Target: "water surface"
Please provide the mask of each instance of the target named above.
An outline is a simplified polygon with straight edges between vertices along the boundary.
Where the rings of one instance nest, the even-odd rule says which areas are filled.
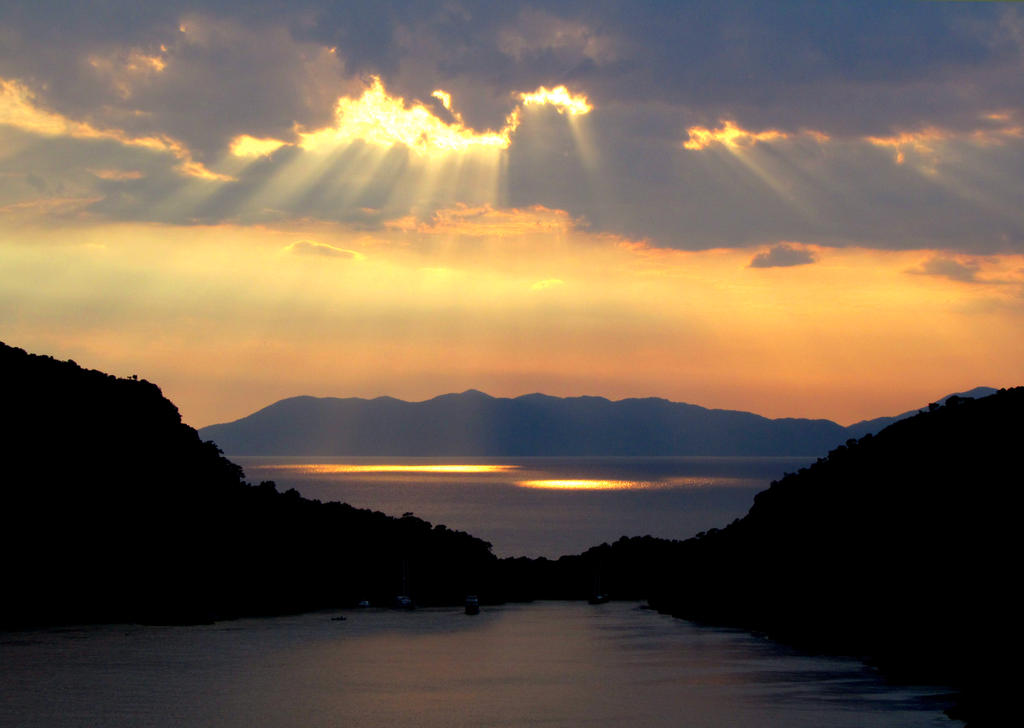
[[[960,725],[943,716],[933,688],[888,685],[857,660],[807,656],[739,631],[700,627],[624,603],[590,606],[580,603],[545,602],[485,609],[473,618],[452,609],[419,610],[411,613],[375,610],[345,612],[348,621],[336,622],[326,613],[188,627],[109,626],[0,635],[0,725],[55,728],[220,726],[224,728],[261,726],[305,728],[348,726],[360,728],[470,726],[624,726],[876,728]]]
[[[398,516],[407,512],[472,534],[493,543],[495,554],[555,557],[628,536],[652,535],[665,538],[686,538],[710,528],[720,527],[747,513],[755,494],[786,472],[793,472],[814,458],[736,458],[714,457],[463,458],[233,457],[251,481],[275,480],[281,489],[294,488],[305,496],[326,501],[336,500]]]

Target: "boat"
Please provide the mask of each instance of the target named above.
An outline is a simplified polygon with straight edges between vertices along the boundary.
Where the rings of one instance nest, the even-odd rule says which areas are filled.
[[[395,597],[393,608],[404,610],[412,610],[416,608],[413,601],[409,595],[409,568],[408,561],[403,558],[402,565],[402,593]]]
[[[600,565],[595,567],[593,574],[593,586],[588,603],[592,605],[607,603],[610,599],[609,595],[602,590],[601,577],[601,570]]]

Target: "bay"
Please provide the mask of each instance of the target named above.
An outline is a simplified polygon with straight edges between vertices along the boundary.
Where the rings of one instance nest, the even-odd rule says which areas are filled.
[[[756,493],[768,487],[771,481],[810,463],[814,458],[772,457],[669,457],[397,458],[228,456],[244,468],[249,481],[274,480],[281,490],[293,487],[306,497],[327,501],[340,501],[397,516],[410,512],[429,521],[467,532],[491,543],[497,556],[546,556],[552,559],[626,536],[649,535],[680,540],[712,528],[721,527],[748,512]]]
[[[581,603],[543,602],[487,608],[472,618],[453,608],[404,612],[371,609],[345,611],[346,621],[332,621],[333,612],[182,627],[105,626],[0,634],[0,725],[50,728],[219,726],[226,728],[260,726],[289,728],[417,726],[638,726],[842,728],[909,728],[958,725],[941,712],[945,704],[933,687],[887,685],[874,671],[854,659],[809,656],[741,631],[698,626],[625,603],[591,606]]]

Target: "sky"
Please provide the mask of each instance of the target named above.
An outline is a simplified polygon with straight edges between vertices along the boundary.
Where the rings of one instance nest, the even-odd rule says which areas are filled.
[[[475,388],[499,397],[541,392],[557,396],[658,397],[779,417],[823,417],[843,424],[915,408],[953,391],[1024,384],[1024,8],[1014,3],[693,1],[687,2],[330,2],[323,0],[13,2],[0,4],[0,341],[113,373],[156,381],[193,427],[230,421],[290,395],[418,399]]]

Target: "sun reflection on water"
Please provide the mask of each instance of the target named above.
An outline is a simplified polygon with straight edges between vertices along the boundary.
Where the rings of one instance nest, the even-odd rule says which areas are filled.
[[[708,477],[671,477],[671,478],[651,480],[626,480],[583,478],[557,479],[534,479],[517,481],[515,485],[525,488],[563,490],[651,490],[681,488],[691,489],[718,486],[743,485],[748,481],[738,478]]]
[[[366,473],[424,473],[457,474],[493,473],[506,472],[519,469],[518,465],[470,464],[401,465],[397,464],[338,464],[314,463],[312,464],[288,464],[263,466],[267,469],[294,471],[313,474]]]
[[[545,480],[530,480],[518,481],[516,485],[526,488],[572,490],[627,490],[646,489],[658,486],[657,484],[644,481],[592,479],[549,479]]]

